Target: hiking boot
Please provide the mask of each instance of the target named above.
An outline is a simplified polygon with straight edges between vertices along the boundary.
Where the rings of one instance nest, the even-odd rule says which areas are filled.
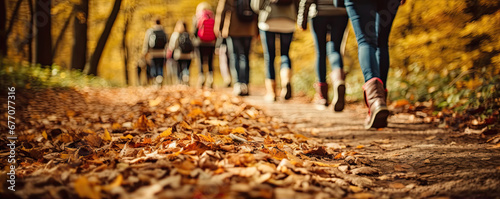
[[[213,87],[213,79],[214,81],[213,76],[213,72],[209,72],[207,77],[206,80],[206,85],[207,87],[212,89]]]
[[[345,89],[346,91],[345,82],[345,74],[343,70],[339,68],[337,68],[332,71],[330,75],[332,81],[333,89],[333,97],[332,102],[333,110],[337,112],[339,112],[343,110],[345,105]]]
[[[266,91],[266,95],[265,93],[264,100],[267,102],[272,102],[276,101],[276,81],[272,79],[266,79],[265,81]]]
[[[325,110],[328,105],[328,84],[323,82],[320,82],[313,85],[316,91],[316,95],[315,93],[313,100],[313,103],[318,110]]]
[[[155,81],[154,79],[155,84],[160,85],[161,85],[163,81],[163,77],[162,76],[159,76],[155,77]]]
[[[387,120],[389,113],[386,103],[386,97],[385,90],[383,86],[382,80],[378,78],[372,78],[363,85],[365,103],[369,109],[368,115],[365,121],[365,126],[364,124],[365,129],[376,128],[382,128],[387,126]]]
[[[198,82],[198,86],[199,88],[203,88],[203,87],[205,84],[205,78],[203,73],[201,73],[200,75],[199,73]]]
[[[282,68],[280,71],[281,79],[281,83],[282,89],[281,94],[286,101],[292,97],[292,93],[291,84],[290,82],[292,74],[290,69],[288,68]]]
[[[235,83],[233,86],[233,94],[236,96],[240,96],[241,94],[241,83]]]

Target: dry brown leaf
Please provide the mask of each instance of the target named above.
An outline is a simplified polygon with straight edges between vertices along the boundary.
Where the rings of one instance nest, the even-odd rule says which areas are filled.
[[[370,175],[377,174],[380,172],[376,169],[371,167],[359,167],[361,168],[352,169],[351,172],[353,174],[358,175],[362,174],[365,175]]]
[[[322,146],[309,150],[305,150],[304,153],[305,154],[311,155],[326,156],[328,155],[328,152],[326,151],[324,146]]]
[[[123,180],[123,176],[120,174],[119,174],[112,183],[109,184],[102,187],[102,190],[107,191],[109,191],[116,187],[118,187],[122,184]]]
[[[402,189],[406,187],[404,184],[395,182],[394,183],[390,183],[389,186],[391,188],[398,189]]]
[[[134,125],[134,128],[139,130],[144,131],[148,130],[150,128],[154,127],[155,125],[151,120],[147,119],[148,118],[144,115],[141,115],[138,120]]]
[[[130,134],[129,134],[125,136],[122,136],[119,138],[125,140],[130,139],[128,140],[133,139],[133,136]]]
[[[168,128],[168,129],[162,132],[159,136],[160,138],[165,137],[167,137],[171,135],[172,133],[172,128]]]
[[[236,134],[245,134],[245,128],[241,127],[238,127],[234,129],[231,131],[231,133]]]
[[[287,155],[285,151],[278,149],[280,148],[274,147],[269,150],[269,154],[270,154],[272,158],[279,160],[284,160],[282,159],[287,158]]]

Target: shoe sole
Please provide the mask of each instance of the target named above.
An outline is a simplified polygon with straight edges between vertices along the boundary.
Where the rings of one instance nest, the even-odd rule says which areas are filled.
[[[345,85],[339,85],[337,88],[337,95],[334,97],[336,97],[336,101],[334,105],[334,110],[335,112],[339,112],[343,110],[344,109],[345,101],[345,91],[346,89]]]
[[[289,83],[286,84],[284,99],[287,100],[291,98],[292,97],[291,84]]]
[[[374,117],[371,117],[369,125],[367,125],[366,124],[365,129],[376,128],[382,128],[387,127],[387,119],[389,115],[389,110],[386,108],[388,107],[381,107],[375,111],[374,112]]]

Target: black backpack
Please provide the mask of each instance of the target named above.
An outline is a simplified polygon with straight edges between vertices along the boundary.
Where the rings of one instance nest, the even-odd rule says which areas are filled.
[[[182,32],[184,33],[180,33],[178,41],[179,48],[180,48],[182,53],[189,53],[193,51],[194,49],[193,45],[191,41],[190,36],[188,32]]]
[[[293,3],[293,0],[273,0],[275,1],[270,1],[273,3],[279,5],[289,5]]]
[[[236,3],[236,10],[237,16],[239,20],[245,22],[249,22],[253,20],[256,14],[254,12],[251,8],[250,4],[250,0],[237,0]]]
[[[150,48],[155,49],[164,49],[166,44],[167,44],[167,37],[166,33],[162,30],[161,29],[159,30],[153,30],[150,35],[149,40],[149,44]]]

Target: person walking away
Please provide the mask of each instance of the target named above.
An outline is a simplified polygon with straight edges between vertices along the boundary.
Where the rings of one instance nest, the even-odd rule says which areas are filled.
[[[343,111],[345,103],[345,94],[346,90],[345,83],[345,73],[343,69],[343,61],[341,51],[341,46],[348,21],[346,9],[342,7],[337,7],[333,5],[331,0],[300,0],[297,23],[303,30],[307,29],[307,22],[310,21],[311,27],[311,31],[315,43],[316,63],[316,73],[319,81],[313,85],[316,91],[313,101],[317,109],[324,110],[328,105],[328,85],[326,79],[327,68],[326,67],[326,59],[327,57],[332,71],[330,74],[331,82],[332,80],[333,99],[331,103],[334,111]],[[329,36],[330,40],[326,41]]]
[[[230,71],[229,62],[229,57],[227,47],[227,39],[222,37],[218,37],[215,47],[215,54],[219,56],[219,66],[220,72],[224,82],[224,86],[231,87],[232,80]]]
[[[259,14],[258,21],[258,26],[264,52],[264,56],[266,71],[266,78],[265,82],[266,88],[266,94],[264,97],[266,101],[272,102],[276,101],[276,85],[275,68],[274,64],[276,55],[276,38],[279,37],[280,41],[280,62],[281,60],[280,69],[281,86],[282,88],[281,95],[286,100],[290,99],[292,95],[291,83],[290,82],[292,74],[291,68],[292,64],[289,55],[290,44],[291,44],[295,27],[297,12],[299,1],[297,0],[252,0],[252,9]]]
[[[214,25],[215,21],[213,12],[211,6],[206,2],[202,2],[197,5],[195,17],[193,19],[193,23],[195,26],[195,32],[194,36],[196,41],[196,48],[199,67],[199,79],[198,83],[200,87],[206,86],[213,89],[213,58],[215,47],[216,36],[214,32]],[[205,79],[204,68],[204,63],[207,63],[208,67],[208,71]]]
[[[387,90],[386,86],[389,67],[389,61],[388,40],[393,21],[396,15],[399,5],[405,4],[405,0],[345,0],[345,5],[347,12],[355,33],[358,45],[358,53],[359,61],[364,77],[365,82],[363,86],[365,103],[369,110],[364,125],[365,129],[374,128],[382,128],[387,126],[387,119],[389,115],[389,111],[386,104],[387,98]]]
[[[148,81],[155,84],[161,84],[163,80],[163,68],[166,60],[165,57],[165,49],[167,45],[168,41],[168,37],[163,27],[159,18],[154,19],[154,25],[146,31],[144,40],[142,53],[144,58],[149,61],[150,67],[148,71]]]
[[[215,23],[215,27],[216,35],[222,35],[222,37],[227,38],[228,49],[230,56],[230,66],[234,72],[232,76],[234,80],[233,91],[235,95],[244,96],[250,95],[248,87],[250,76],[250,66],[249,55],[252,38],[258,34],[257,21],[257,15],[252,10],[250,6],[250,0],[219,0],[216,12]]]
[[[189,32],[187,30],[186,23],[183,21],[177,21],[177,22],[174,28],[174,32],[172,33],[168,47],[168,51],[172,53],[172,58],[176,61],[177,65],[177,72],[179,83],[186,85],[189,85],[189,70],[191,62],[193,55],[194,47],[191,40]]]

